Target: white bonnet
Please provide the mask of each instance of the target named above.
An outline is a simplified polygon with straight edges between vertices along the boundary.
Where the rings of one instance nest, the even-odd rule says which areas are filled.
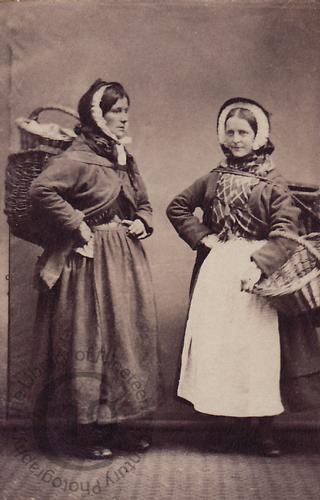
[[[260,149],[268,143],[270,132],[270,125],[269,114],[263,107],[253,100],[244,98],[237,97],[229,100],[224,103],[219,112],[217,122],[217,130],[219,143],[223,145],[225,141],[225,125],[227,117],[231,110],[237,108],[241,108],[249,110],[255,117],[257,124],[257,131],[253,146],[254,151]]]

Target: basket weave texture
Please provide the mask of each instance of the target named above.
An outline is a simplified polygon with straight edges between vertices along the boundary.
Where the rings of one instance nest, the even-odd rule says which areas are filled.
[[[32,182],[42,171],[45,167],[49,159],[52,155],[47,152],[39,150],[32,150],[13,154],[8,156],[8,164],[6,172],[6,181],[5,212],[7,216],[7,220],[12,234],[18,237],[33,243],[41,243],[41,237],[37,230],[41,229],[35,225],[36,223],[29,194],[30,186]]]
[[[37,120],[41,112],[49,110],[60,111],[77,119],[77,115],[73,110],[60,106],[50,106],[43,108],[38,108],[26,119],[19,118],[16,122],[20,132],[21,146],[22,151],[9,155],[6,171],[5,192],[5,211],[11,233],[17,237],[33,243],[43,245],[45,228],[40,226],[40,217],[33,208],[29,193],[31,184],[46,167],[50,158],[66,150],[73,142],[75,135],[72,130],[64,129],[55,124],[39,124]]]
[[[312,233],[302,237],[289,233],[279,233],[278,236],[292,240],[297,242],[297,246],[288,260],[275,272],[271,275],[254,286],[253,293],[264,297],[279,311],[289,316],[293,316],[318,310],[320,306],[320,233]]]

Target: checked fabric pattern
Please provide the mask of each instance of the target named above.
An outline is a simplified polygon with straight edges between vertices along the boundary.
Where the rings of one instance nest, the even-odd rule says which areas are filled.
[[[217,188],[212,210],[212,224],[217,227],[219,232],[218,236],[220,240],[225,241],[229,239],[232,234],[238,236],[253,238],[257,235],[257,224],[251,215],[248,209],[248,202],[251,191],[254,186],[259,183],[259,179],[226,173],[223,173],[218,182]]]

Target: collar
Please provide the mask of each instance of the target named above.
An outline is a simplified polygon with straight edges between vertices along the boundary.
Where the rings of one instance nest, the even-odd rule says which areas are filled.
[[[261,176],[264,176],[274,169],[274,164],[272,160],[269,155],[263,155],[259,156],[255,155],[251,155],[247,157],[239,160],[234,158],[235,157],[228,156],[221,161],[219,165],[220,166],[227,169],[240,171],[241,172],[246,172],[254,174]]]
[[[115,164],[105,157],[97,154],[96,152],[92,151],[88,145],[78,136],[73,142],[71,146],[63,153],[64,157],[83,162],[88,164],[92,164],[112,168],[116,168]]]

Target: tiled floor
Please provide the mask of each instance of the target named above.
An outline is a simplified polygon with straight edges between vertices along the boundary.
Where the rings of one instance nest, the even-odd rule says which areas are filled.
[[[272,459],[259,456],[254,448],[227,454],[214,454],[208,450],[208,442],[213,439],[213,434],[206,431],[158,431],[153,434],[153,448],[143,455],[131,453],[120,453],[111,461],[86,461],[57,453],[45,454],[39,451],[31,432],[19,429],[14,431],[2,431],[1,478],[0,500],[29,500],[94,498],[98,500],[165,500],[169,499],[182,500],[210,499],[217,500],[320,500],[320,459],[319,448],[320,440],[317,432],[279,431],[279,437],[284,453],[280,458]]]

